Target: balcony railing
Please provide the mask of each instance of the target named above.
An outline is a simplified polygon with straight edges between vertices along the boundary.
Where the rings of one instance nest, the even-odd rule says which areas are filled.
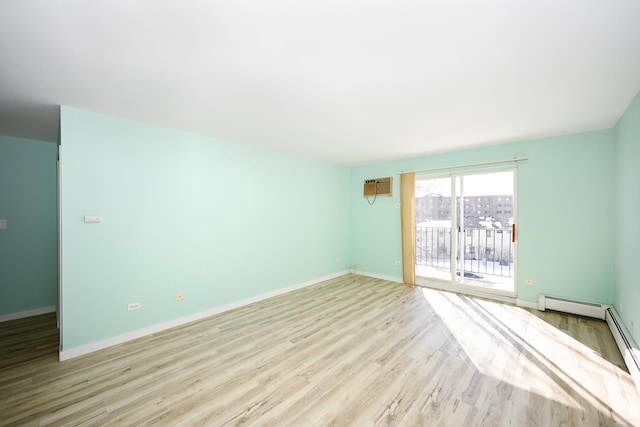
[[[494,229],[476,228],[467,228],[460,235],[460,241],[455,258],[459,266],[456,270],[461,270],[463,259],[465,272],[507,277],[514,277],[514,265],[513,246],[511,236],[511,228]],[[450,269],[451,259],[451,241],[452,237],[451,228],[445,227],[418,227],[416,229],[416,264],[435,268]]]

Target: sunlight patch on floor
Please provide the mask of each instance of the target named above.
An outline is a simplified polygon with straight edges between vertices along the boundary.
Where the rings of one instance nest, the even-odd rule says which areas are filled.
[[[572,407],[580,408],[582,398],[604,413],[611,411],[610,405],[598,398],[597,390],[606,387],[607,382],[619,382],[616,373],[617,367],[601,357],[587,346],[521,308],[490,301],[461,296],[456,294],[428,289],[422,289],[423,296],[434,309],[446,327],[452,339],[458,343],[479,372],[517,387],[526,388],[532,392]],[[477,350],[479,345],[510,349],[479,360],[485,352]]]

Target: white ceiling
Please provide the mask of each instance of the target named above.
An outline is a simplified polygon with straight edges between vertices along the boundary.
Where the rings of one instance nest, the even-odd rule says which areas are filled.
[[[613,127],[640,88],[640,1],[636,0],[305,0],[0,0],[0,134],[55,141],[58,135],[58,105],[67,105],[342,164],[352,165],[488,144]]]

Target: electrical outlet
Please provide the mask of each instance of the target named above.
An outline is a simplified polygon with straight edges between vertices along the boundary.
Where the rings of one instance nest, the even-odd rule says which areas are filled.
[[[401,261],[395,261],[395,265],[398,266],[402,265],[401,264]]]
[[[527,285],[533,285],[535,283],[533,279],[525,279],[524,282]]]
[[[139,302],[135,302],[137,303],[132,303],[128,304],[128,309],[129,311],[136,310],[140,309],[141,305]]]
[[[174,299],[177,301],[183,300],[185,297],[185,293],[176,293]]]

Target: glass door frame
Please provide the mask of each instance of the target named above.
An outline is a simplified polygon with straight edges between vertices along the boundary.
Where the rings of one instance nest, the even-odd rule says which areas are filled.
[[[428,179],[451,178],[451,195],[450,208],[451,216],[450,269],[451,276],[450,280],[422,276],[418,275],[416,262],[416,284],[429,287],[483,297],[484,296],[514,303],[518,294],[517,267],[518,261],[517,252],[517,229],[514,230],[516,238],[512,243],[513,269],[513,291],[485,288],[465,283],[464,276],[465,266],[464,247],[461,252],[462,256],[458,256],[461,239],[464,243],[466,236],[466,230],[464,222],[464,190],[462,177],[469,176],[503,172],[512,172],[513,176],[512,213],[513,223],[517,225],[518,205],[517,182],[518,178],[517,167],[491,168],[439,174],[415,175],[415,182]],[[459,279],[456,273],[458,271],[459,263],[463,264]],[[460,178],[460,185],[456,184]],[[457,221],[461,218],[462,222]]]

